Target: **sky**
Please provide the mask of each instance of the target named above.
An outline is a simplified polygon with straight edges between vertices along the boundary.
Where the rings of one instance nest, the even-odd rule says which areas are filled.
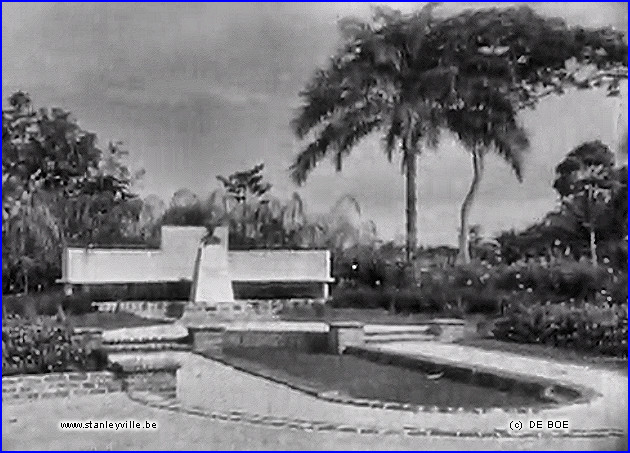
[[[341,195],[352,194],[359,200],[364,218],[374,220],[381,238],[399,240],[404,232],[404,184],[399,162],[387,163],[378,137],[369,137],[354,150],[339,174],[330,162],[321,163],[302,188],[290,181],[288,167],[303,145],[292,136],[289,123],[300,104],[299,93],[317,67],[322,65],[338,46],[337,20],[347,15],[368,16],[370,3],[26,3],[2,3],[2,100],[18,89],[29,92],[36,106],[62,107],[72,112],[83,128],[97,133],[101,144],[121,140],[130,152],[129,165],[134,169],[144,168],[147,173],[137,189],[143,197],[153,193],[168,201],[176,190],[187,187],[203,198],[219,186],[215,175],[224,175],[265,162],[265,174],[276,196],[287,199],[294,190],[302,195],[308,212],[326,212]],[[518,183],[507,165],[492,157],[488,163],[479,196],[471,214],[471,223],[480,223],[485,234],[527,226],[545,214],[557,202],[552,185],[554,167],[574,146],[595,138],[615,147],[619,124],[627,125],[627,84],[622,85],[622,98],[610,98],[600,91],[580,91],[546,99],[533,111],[522,112],[521,119],[530,136],[531,150],[525,162],[523,183]],[[419,243],[427,245],[456,244],[459,208],[471,180],[470,156],[448,136],[436,151],[426,151],[419,161]],[[543,14],[562,17],[569,23],[587,26],[612,26],[627,31],[627,3],[531,3]],[[469,2],[442,5],[441,15],[468,8],[495,5]],[[421,5],[417,3],[388,3],[407,12]]]

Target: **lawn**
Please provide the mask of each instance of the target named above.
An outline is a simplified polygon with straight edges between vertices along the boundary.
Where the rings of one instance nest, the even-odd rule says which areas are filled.
[[[539,344],[525,344],[501,341],[491,338],[484,338],[478,331],[478,323],[487,324],[491,320],[490,316],[478,314],[464,316],[465,330],[463,344],[489,350],[496,350],[557,361],[561,361],[577,365],[601,367],[607,369],[628,373],[628,360],[624,359],[602,356],[598,354]],[[405,324],[410,325],[423,323],[433,318],[442,316],[434,314],[392,314],[385,310],[379,309],[362,309],[325,307],[320,313],[315,314],[313,310],[303,309],[292,309],[280,314],[281,320],[292,321],[318,321],[322,322],[341,321],[356,321],[368,324]]]
[[[378,363],[350,355],[312,354],[278,349],[248,348],[226,350],[220,358],[223,362],[254,374],[261,375],[298,387],[311,389],[320,392],[334,392],[356,398],[403,403],[425,406],[476,408],[481,407],[511,407],[534,406],[542,403],[538,395],[478,385],[428,374],[423,371]]]
[[[487,350],[493,350],[546,359],[551,361],[564,362],[576,365],[593,367],[593,366],[620,372],[628,375],[628,360],[622,358],[608,357],[593,353],[538,344],[529,344],[501,341],[489,338],[470,337],[463,340],[460,344],[476,347]]]
[[[92,312],[79,315],[68,315],[67,319],[73,327],[97,327],[105,330],[109,330],[128,327],[141,327],[169,323],[169,321],[145,318],[126,312],[109,313],[107,312]]]
[[[280,318],[285,321],[316,321],[320,322],[351,321],[361,322],[367,324],[405,324],[410,325],[422,323],[437,316],[433,314],[425,314],[421,313],[417,314],[394,314],[382,309],[333,308],[326,306],[318,313],[311,309],[290,309],[280,313]]]

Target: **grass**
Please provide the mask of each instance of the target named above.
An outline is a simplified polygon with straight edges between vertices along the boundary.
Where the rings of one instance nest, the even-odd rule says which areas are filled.
[[[393,314],[383,309],[332,308],[327,306],[317,313],[310,309],[290,309],[280,313],[280,318],[285,321],[315,321],[322,322],[345,321],[354,321],[369,324],[419,324],[436,317],[434,314]]]
[[[314,389],[320,392],[333,391],[350,397],[427,406],[476,408],[483,407],[512,407],[533,406],[540,403],[538,395],[504,390],[443,378],[432,380],[424,372],[372,362],[368,360],[348,355],[310,354],[300,352],[274,349],[251,348],[224,351],[222,361],[255,374],[262,374],[292,385]]]
[[[626,375],[628,374],[628,360],[626,359],[611,357],[607,357],[597,354],[581,351],[538,344],[529,344],[500,341],[495,339],[477,338],[472,337],[470,338],[465,338],[460,344],[471,346],[487,350],[507,352],[521,355],[568,363],[576,365],[587,366],[594,366],[614,371],[619,371]]]
[[[126,312],[111,313],[107,312],[93,312],[79,315],[69,315],[67,319],[73,327],[97,327],[105,330],[109,330],[128,327],[141,327],[169,323],[168,321],[152,319],[148,319]]]
[[[460,344],[477,347],[483,349],[501,351],[550,360],[560,361],[572,364],[586,366],[595,366],[628,374],[628,359],[611,358],[592,353],[545,345],[516,343],[481,337],[477,329],[478,323],[488,323],[493,318],[487,315],[475,314],[464,316],[465,326],[465,338]],[[382,309],[325,308],[317,315],[313,310],[303,309],[292,309],[280,314],[281,319],[287,321],[317,321],[321,322],[342,321],[356,321],[368,324],[419,324],[436,317],[440,317],[444,315],[434,314],[392,314]]]

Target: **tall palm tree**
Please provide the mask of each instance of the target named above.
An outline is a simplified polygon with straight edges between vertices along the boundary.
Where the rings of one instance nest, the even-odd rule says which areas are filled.
[[[518,123],[516,119],[517,112],[509,99],[499,92],[491,88],[480,86],[470,90],[459,90],[460,94],[464,94],[462,106],[457,109],[451,109],[447,114],[448,127],[457,134],[458,138],[472,157],[473,179],[460,209],[460,225],[458,241],[459,250],[457,261],[464,264],[470,262],[469,234],[470,236],[469,217],[471,209],[478,192],[484,171],[485,155],[489,152],[494,152],[504,159],[511,167],[519,181],[522,181],[522,158],[524,153],[529,147],[529,141],[524,130]]]
[[[293,129],[300,139],[305,139],[311,133],[310,142],[298,155],[291,167],[292,179],[301,185],[318,162],[330,155],[333,159],[339,172],[342,168],[342,161],[363,138],[374,132],[382,132],[387,156],[391,162],[395,151],[400,151],[406,180],[406,258],[411,261],[417,245],[417,159],[424,143],[434,147],[437,143],[440,120],[435,100],[444,98],[450,91],[455,73],[449,68],[425,69],[419,50],[433,22],[432,15],[434,4],[429,4],[410,17],[386,8],[376,8],[372,20],[368,22],[350,19],[340,22],[340,29],[345,41],[344,45],[330,61],[327,68],[319,70],[302,94],[304,104],[292,122]]]

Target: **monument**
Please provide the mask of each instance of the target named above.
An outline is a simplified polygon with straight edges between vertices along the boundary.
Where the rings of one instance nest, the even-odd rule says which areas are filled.
[[[195,263],[193,277],[191,295],[191,302],[201,304],[209,304],[230,302],[234,302],[234,296],[229,268],[228,253],[228,239],[229,235],[227,227],[216,227],[212,235],[202,240],[199,246]]]

